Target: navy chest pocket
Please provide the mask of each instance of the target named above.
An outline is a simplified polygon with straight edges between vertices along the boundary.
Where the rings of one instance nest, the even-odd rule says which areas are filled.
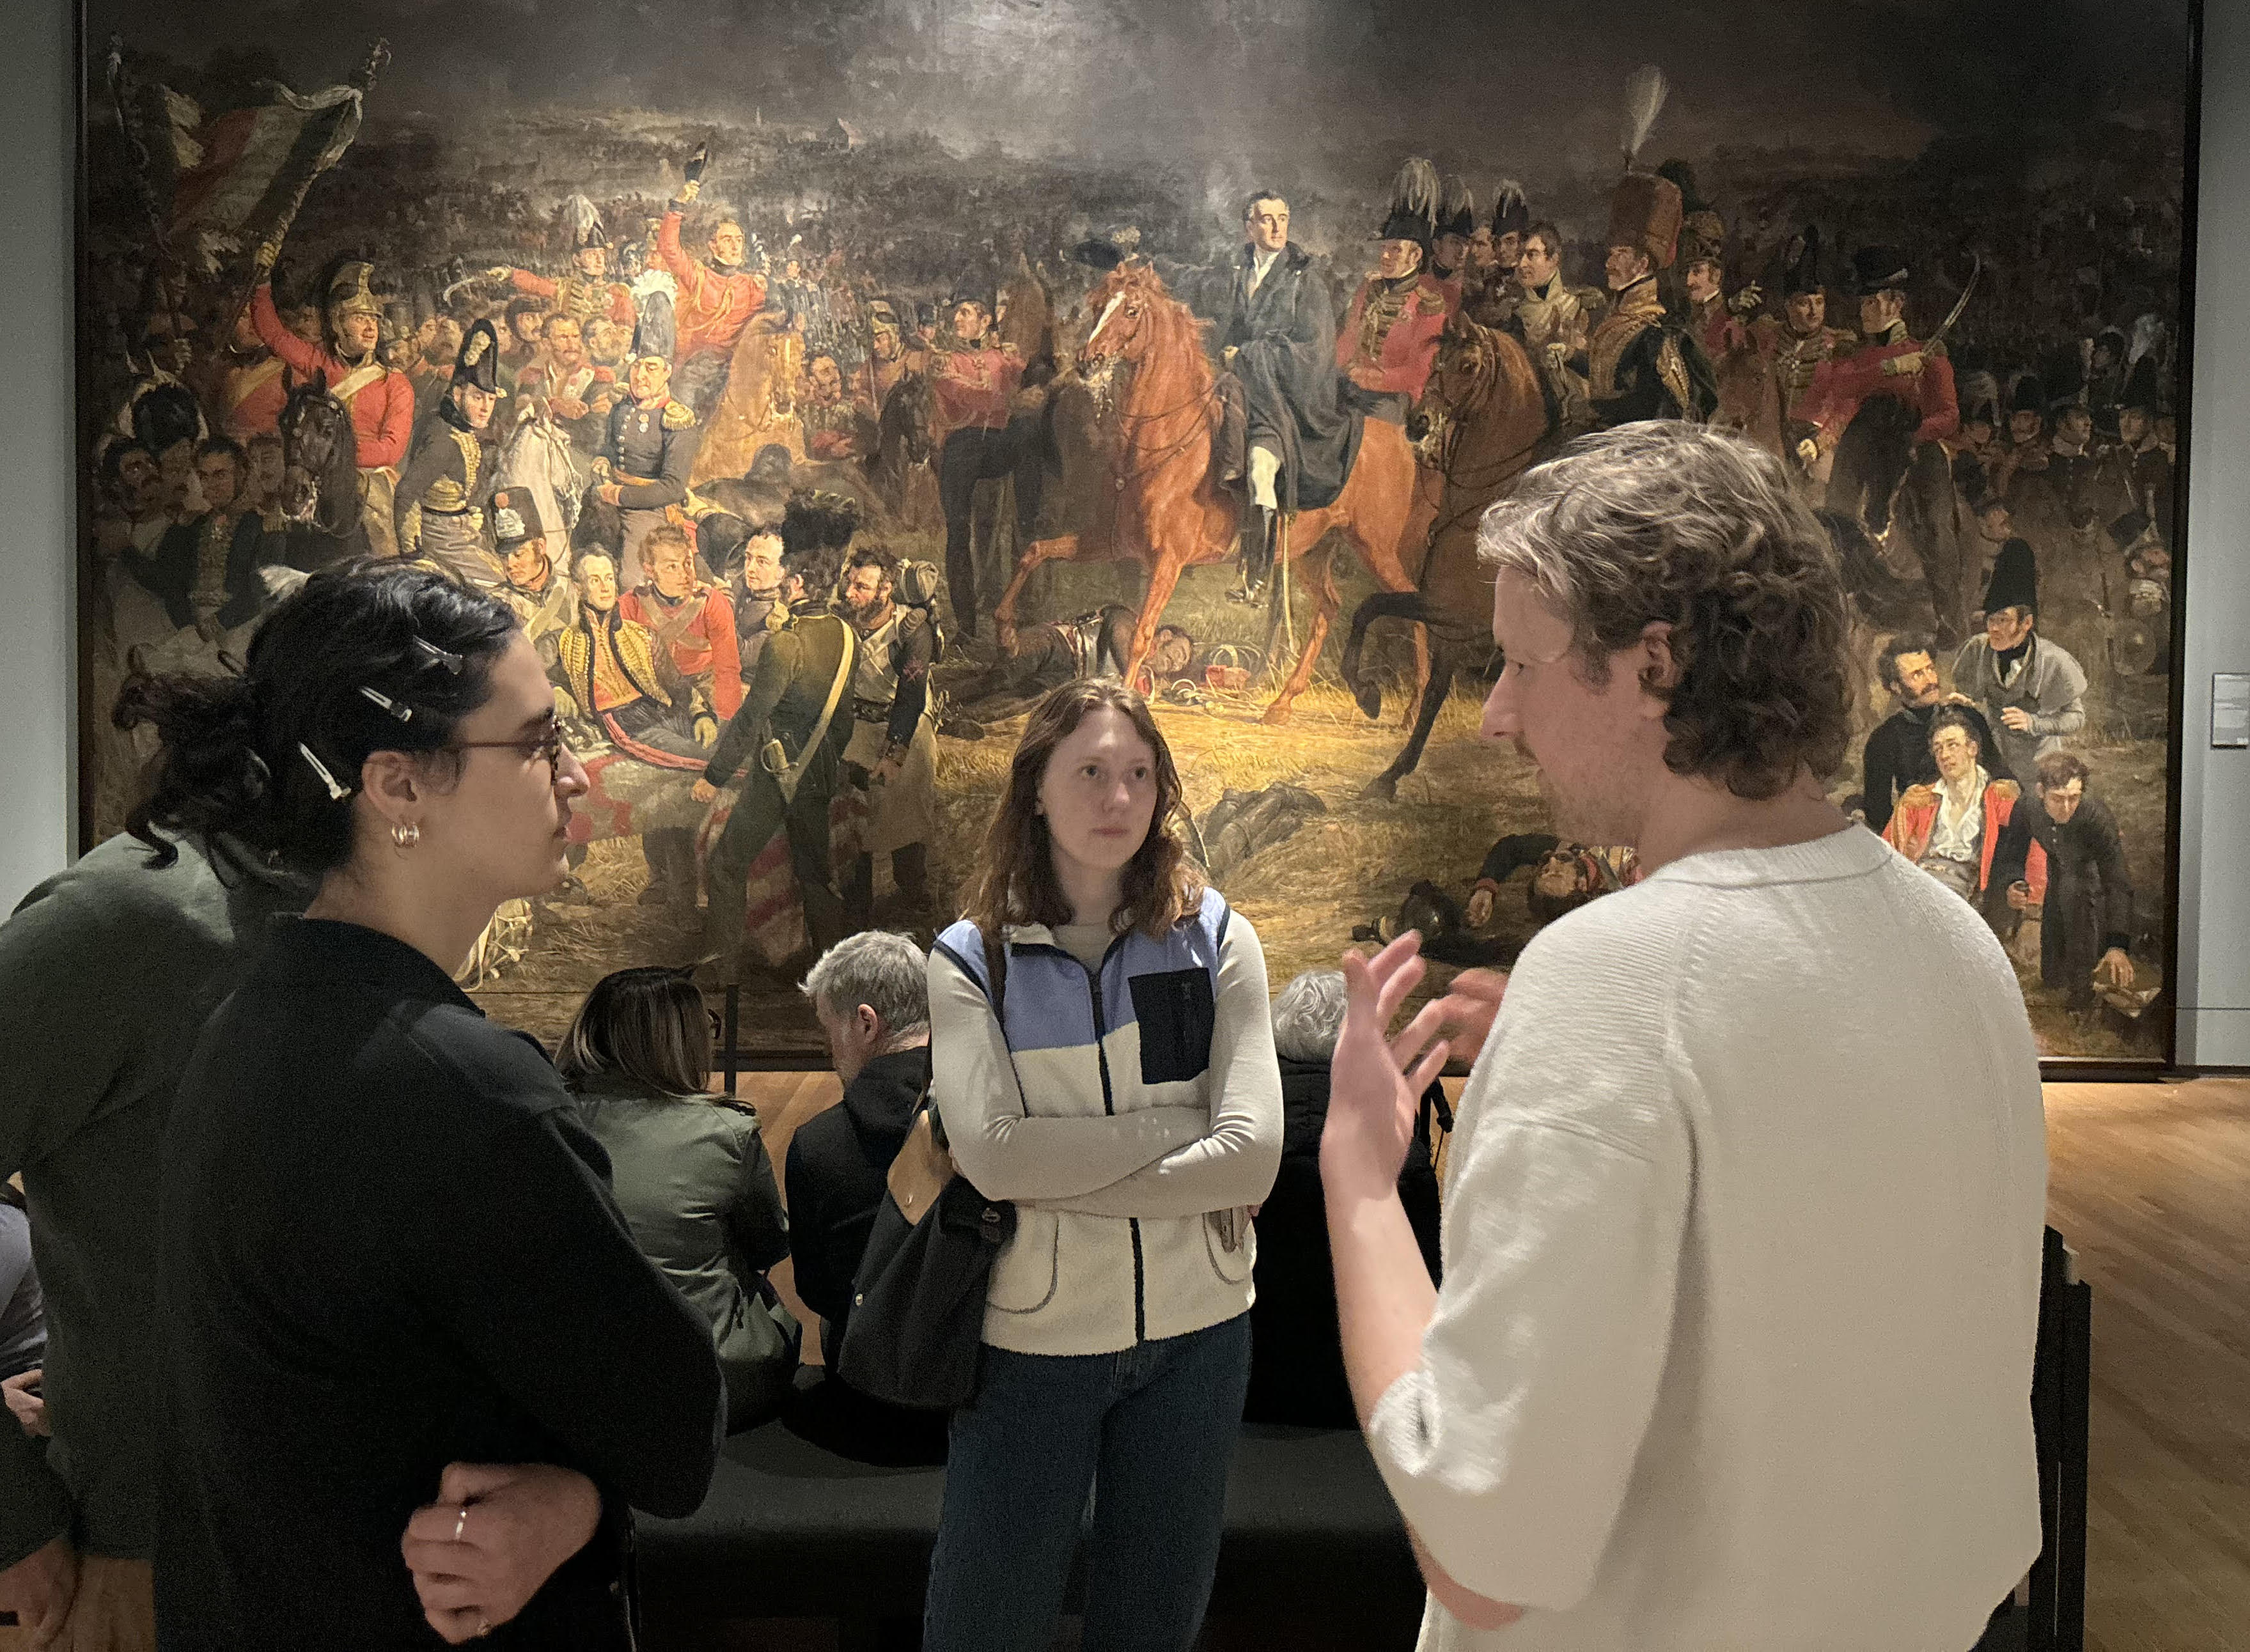
[[[1139,1033],[1142,1083],[1149,1084],[1192,1081],[1209,1069],[1216,1008],[1209,972],[1201,967],[1135,975],[1129,981]]]

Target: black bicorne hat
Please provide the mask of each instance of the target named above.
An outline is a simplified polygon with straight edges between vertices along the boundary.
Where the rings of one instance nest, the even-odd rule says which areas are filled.
[[[1878,244],[1860,247],[1853,252],[1852,289],[1854,297],[1870,297],[1887,291],[1903,289],[1909,279],[1909,266],[1904,252],[1899,248]]]
[[[2161,393],[2157,365],[2153,358],[2145,355],[2132,365],[2128,375],[2122,400],[2122,408],[2143,412],[2153,418],[2160,410]]]
[[[2115,547],[2121,551],[2128,550],[2143,537],[2151,525],[2151,518],[2146,513],[2136,509],[2122,514],[2109,524],[2107,531]]]
[[[2019,377],[2014,385],[2010,403],[2010,413],[2028,411],[2036,412],[2045,418],[2048,412],[2048,396],[2043,381],[2035,374],[2025,373]]]
[[[1784,298],[1824,292],[1825,288],[1820,263],[1820,237],[1817,225],[1810,225],[1791,239],[1785,247],[1781,286]]]
[[[1474,195],[1467,183],[1457,176],[1447,176],[1444,181],[1435,228],[1438,236],[1452,235],[1466,241],[1474,236],[1476,228]]]
[[[2029,544],[2021,539],[2011,539],[2003,545],[1994,563],[1984,595],[1984,611],[1989,615],[2007,608],[2020,607],[2035,613],[2038,607],[2036,561]]]
[[[1376,238],[1383,240],[1411,240],[1422,247],[1426,255],[1434,237],[1441,189],[1434,167],[1425,158],[1411,157],[1402,167],[1394,182],[1390,208]]]
[[[1512,232],[1521,236],[1529,231],[1532,220],[1531,211],[1522,188],[1514,179],[1503,180],[1497,189],[1491,222],[1491,231],[1495,238]]]
[[[480,318],[466,328],[451,382],[453,388],[470,387],[497,396],[502,394],[498,377],[499,340],[492,321]]]

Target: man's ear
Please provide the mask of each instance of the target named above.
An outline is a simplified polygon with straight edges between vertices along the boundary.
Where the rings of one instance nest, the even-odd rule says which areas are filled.
[[[1671,644],[1673,628],[1668,622],[1652,622],[1644,627],[1639,644],[1640,656],[1639,683],[1649,702],[1648,715],[1661,715],[1667,708],[1670,694],[1678,685],[1682,672]]]
[[[881,1015],[868,1004],[861,1003],[855,1009],[855,1019],[862,1035],[871,1044],[880,1043],[886,1031]]]

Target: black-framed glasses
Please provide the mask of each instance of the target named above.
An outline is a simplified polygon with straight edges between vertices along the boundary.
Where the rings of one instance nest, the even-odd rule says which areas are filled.
[[[551,719],[540,733],[502,740],[452,742],[445,749],[463,752],[481,749],[507,749],[514,751],[527,762],[542,757],[549,763],[552,781],[559,781],[560,759],[564,748],[563,729],[558,719]]]

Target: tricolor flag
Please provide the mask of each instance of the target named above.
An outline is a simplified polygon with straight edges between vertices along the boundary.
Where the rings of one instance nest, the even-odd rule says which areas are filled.
[[[305,96],[271,80],[259,85],[264,101],[209,116],[192,98],[163,86],[139,86],[121,78],[116,86],[125,120],[148,178],[154,210],[175,252],[207,273],[217,273],[224,254],[243,250],[285,230],[310,182],[338,161],[359,132],[365,84],[339,85]]]

